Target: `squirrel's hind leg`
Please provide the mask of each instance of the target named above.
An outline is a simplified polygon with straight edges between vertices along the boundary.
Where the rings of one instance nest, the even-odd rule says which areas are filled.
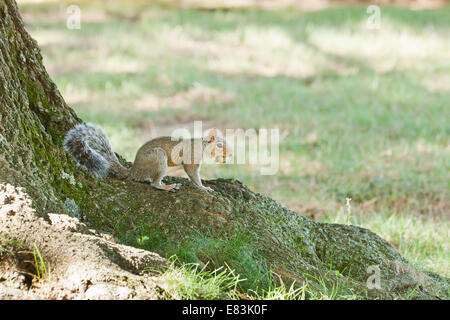
[[[168,185],[162,183],[162,180],[165,175],[167,168],[167,155],[163,148],[157,147],[139,150],[132,168],[130,172],[130,178],[134,180],[146,182],[150,182],[152,186],[160,190],[173,191],[177,190],[182,186],[179,183]]]

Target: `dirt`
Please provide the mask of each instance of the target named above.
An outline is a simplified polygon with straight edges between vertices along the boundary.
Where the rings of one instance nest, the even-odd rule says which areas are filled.
[[[118,244],[111,236],[92,230],[75,218],[60,214],[50,214],[45,218],[38,217],[31,205],[31,200],[22,188],[17,188],[9,184],[0,184],[0,260],[0,299],[146,299],[159,299],[160,292],[157,282],[158,276],[154,274],[144,274],[140,272],[147,268],[154,270],[163,269],[166,263],[165,259],[154,253]],[[35,254],[39,262],[39,254],[43,257],[46,272],[41,271],[39,277],[36,269]],[[35,249],[34,244],[40,245]]]

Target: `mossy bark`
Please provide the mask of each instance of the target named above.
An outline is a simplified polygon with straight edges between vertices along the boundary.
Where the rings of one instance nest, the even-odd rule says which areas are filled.
[[[64,132],[80,121],[72,110],[67,107],[56,86],[51,80],[42,64],[42,57],[36,42],[26,31],[15,1],[0,1],[0,94],[1,98],[0,111],[0,161],[2,181],[25,186],[34,199],[39,208],[51,210],[61,208],[61,191],[77,192],[62,172],[72,175],[77,171],[75,166],[68,161],[64,152],[60,147],[64,136]]]
[[[38,46],[26,31],[15,2],[11,0],[2,0],[0,4],[0,178],[0,182],[24,187],[32,198],[38,213],[43,216],[51,212],[65,213],[82,218],[93,228],[111,233],[118,238],[131,243],[139,236],[152,236],[162,243],[177,243],[181,246],[197,235],[226,241],[238,234],[245,235],[246,241],[254,249],[271,271],[275,272],[284,278],[301,282],[307,280],[317,285],[321,282],[344,286],[359,296],[398,297],[414,290],[417,297],[446,297],[449,280],[416,270],[388,243],[368,230],[353,226],[318,223],[280,206],[277,202],[251,191],[239,181],[222,179],[205,181],[205,185],[213,188],[215,193],[205,193],[196,188],[184,178],[167,178],[184,184],[180,191],[172,193],[157,190],[146,184],[118,180],[113,177],[99,180],[80,170],[62,148],[63,138],[68,129],[81,121],[71,108],[67,106],[42,64],[42,59]],[[371,289],[367,287],[368,269],[373,265],[381,270],[381,289]],[[162,246],[154,245],[155,250],[164,251]]]

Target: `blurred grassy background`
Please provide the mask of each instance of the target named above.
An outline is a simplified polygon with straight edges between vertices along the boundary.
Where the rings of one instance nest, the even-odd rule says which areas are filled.
[[[272,197],[291,209],[320,221],[356,224],[370,229],[388,240],[404,255],[418,266],[449,276],[450,160],[450,6],[441,5],[443,1],[431,2],[433,9],[416,8],[381,6],[381,30],[368,30],[366,5],[342,6],[324,1],[289,2],[273,9],[279,1],[270,2],[273,10],[265,10],[262,2],[249,1],[243,8],[223,8],[223,0],[217,9],[211,4],[217,1],[199,2],[186,8],[186,2],[162,1],[156,3],[145,1],[18,1],[29,31],[42,48],[44,63],[66,100],[84,120],[102,126],[110,137],[114,149],[132,162],[139,145],[154,136],[166,134],[179,127],[191,128],[194,120],[204,120],[204,127],[235,128],[279,128],[284,133],[280,148],[280,171],[274,176],[260,176],[259,168],[246,165],[206,165],[202,170],[202,178],[229,177],[238,178],[254,190]],[[71,30],[66,27],[67,6],[76,3],[81,9],[81,30]],[[351,208],[345,207],[346,197],[352,198]],[[303,5],[293,9],[292,2]]]

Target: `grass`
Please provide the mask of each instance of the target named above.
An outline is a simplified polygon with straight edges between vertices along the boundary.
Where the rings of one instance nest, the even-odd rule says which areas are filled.
[[[132,238],[122,238],[121,242],[148,250],[152,251],[161,252],[163,255],[177,257],[180,262],[203,266],[206,270],[211,272],[219,269],[225,266],[232,269],[238,275],[246,275],[239,282],[239,289],[243,292],[247,292],[251,290],[258,293],[268,291],[280,285],[279,279],[274,277],[263,258],[257,252],[252,246],[249,237],[241,234],[234,235],[223,240],[206,237],[199,234],[191,238],[185,239],[183,243],[165,242],[157,235],[153,234],[152,236],[143,236],[137,239]]]
[[[46,264],[36,244],[34,244],[33,256],[34,260],[34,264],[36,273],[36,277],[40,280],[47,278],[50,276],[50,272],[47,268]]]
[[[270,286],[268,289],[262,289],[250,290],[243,288],[241,284],[246,280],[233,270],[227,265],[215,269],[211,269],[206,265],[202,266],[198,264],[181,262],[177,256],[171,256],[168,268],[162,271],[147,269],[142,272],[156,272],[159,276],[159,284],[162,290],[163,297],[169,299],[207,300],[224,299],[267,300],[303,300],[307,299],[314,300],[347,299],[357,297],[346,295],[345,291],[335,285],[328,286],[323,279],[316,279],[321,286],[311,286],[307,283],[300,285],[293,283],[288,285],[279,277],[278,284]],[[412,292],[408,298],[412,296]]]
[[[0,233],[0,273],[4,268],[8,269],[15,265],[15,269],[24,274],[31,277],[37,281],[41,281],[50,280],[51,274],[50,266],[44,259],[39,249],[35,243],[32,251],[26,244],[16,239],[12,239],[5,235]]]
[[[280,169],[276,175],[261,176],[258,167],[247,165],[205,165],[202,169],[202,178],[229,177],[238,178],[254,190],[272,197],[291,209],[320,221],[356,224],[370,229],[393,244],[400,253],[419,267],[449,276],[449,244],[450,182],[450,107],[450,5],[437,10],[409,10],[405,8],[381,7],[381,30],[367,30],[365,7],[348,7],[309,12],[282,9],[270,11],[252,9],[226,10],[199,10],[144,4],[140,2],[104,3],[81,1],[82,23],[80,31],[65,28],[65,2],[21,3],[21,11],[30,32],[39,42],[47,69],[67,101],[85,121],[101,125],[109,135],[113,148],[131,161],[140,145],[153,136],[167,134],[177,127],[191,127],[194,120],[203,120],[205,125],[223,128],[280,128],[283,138],[280,143]],[[158,242],[158,236],[142,234],[140,245],[134,238],[125,241],[143,247],[166,246],[167,255],[176,254],[189,263],[210,263],[212,270],[218,269],[238,252],[247,254],[250,260],[241,263],[242,270],[252,270],[249,274],[265,274],[264,266],[257,268],[251,249],[237,242],[213,243],[206,239],[194,239],[189,248],[179,248]],[[351,207],[345,203],[351,197]]]
[[[318,277],[307,275],[314,284],[314,286],[307,281],[301,284],[295,283],[287,284],[279,277],[277,284],[273,283],[268,289],[247,289],[241,285],[247,280],[241,277],[236,271],[230,268],[227,264],[216,269],[208,268],[208,265],[202,265],[195,263],[191,263],[181,262],[177,256],[173,256],[169,258],[170,264],[164,271],[149,269],[142,270],[145,273],[150,272],[158,274],[158,284],[161,289],[162,297],[166,299],[187,300],[219,300],[228,299],[261,300],[337,300],[362,299],[357,294],[353,293],[350,287],[336,281],[332,282],[325,280],[326,276]],[[406,300],[415,299],[414,293],[421,284],[416,284],[418,285],[401,297],[396,298]],[[330,269],[330,272],[334,273],[339,276],[339,271]]]
[[[185,263],[177,265],[175,263],[176,259],[172,259],[170,266],[165,271],[160,274],[161,281],[166,298],[171,299],[184,299],[195,300],[206,299],[210,300],[215,299],[229,299],[236,298],[237,290],[237,286],[240,280],[233,272],[222,267],[209,272],[205,267],[201,268],[198,264],[191,264]]]

